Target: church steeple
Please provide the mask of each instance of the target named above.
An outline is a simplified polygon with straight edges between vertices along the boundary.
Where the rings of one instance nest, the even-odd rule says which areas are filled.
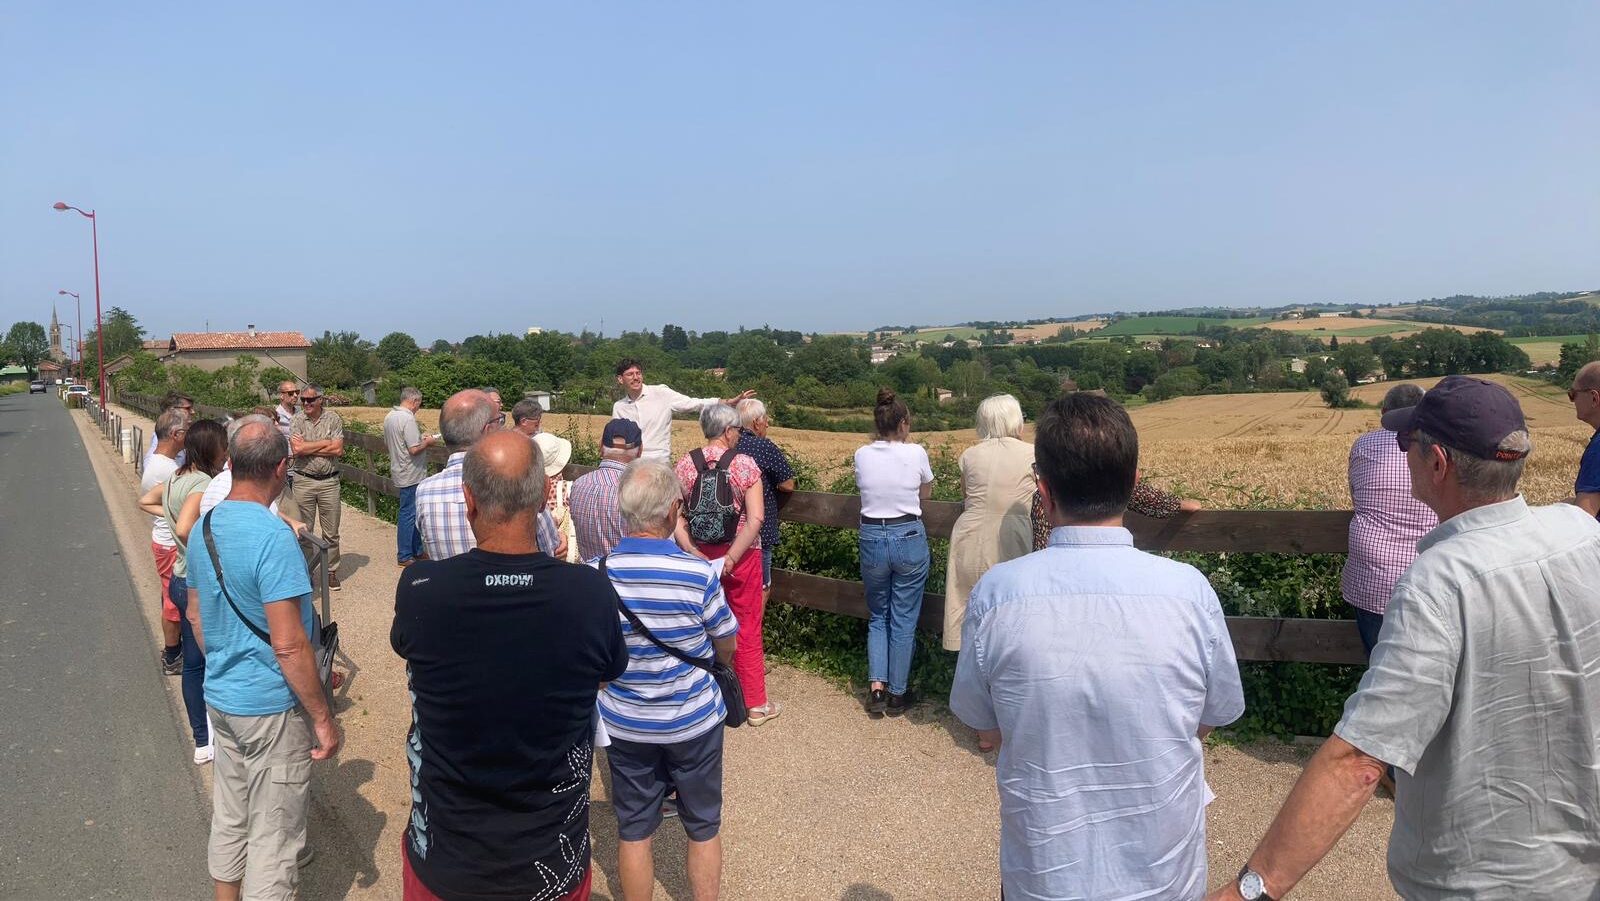
[[[56,309],[53,303],[51,323],[49,332],[50,344],[50,352],[52,359],[59,361],[66,359],[61,340],[61,328]]]

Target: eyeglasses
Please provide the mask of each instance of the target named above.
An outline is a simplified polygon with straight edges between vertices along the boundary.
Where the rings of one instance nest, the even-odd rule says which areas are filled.
[[[1595,392],[1600,395],[1600,388],[1570,388],[1567,393],[1569,402],[1575,402],[1577,397],[1581,394],[1587,392]]]

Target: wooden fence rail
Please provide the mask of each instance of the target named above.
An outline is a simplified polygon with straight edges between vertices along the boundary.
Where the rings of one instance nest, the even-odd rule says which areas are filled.
[[[1163,521],[1129,513],[1126,523],[1138,547],[1145,550],[1220,553],[1347,554],[1351,511],[1214,511],[1184,512]],[[1248,660],[1364,665],[1365,655],[1354,623],[1348,620],[1233,616],[1226,618],[1238,658]],[[860,618],[868,617],[862,583],[786,570],[774,570],[771,598],[775,601]],[[859,528],[860,496],[797,490],[781,511],[780,520],[849,529]],[[341,478],[367,489],[369,513],[377,495],[399,497],[391,480],[375,471],[374,455],[388,455],[381,436],[347,429],[344,434],[345,448],[363,450],[367,468],[340,462]],[[932,501],[923,504],[925,526],[929,537],[948,539],[962,507],[959,503]],[[919,626],[931,632],[942,632],[944,596],[925,594]],[[153,398],[123,393],[116,401],[153,418],[159,406]],[[444,464],[449,452],[437,446],[428,450],[429,461]],[[574,464],[567,467],[564,476],[571,480],[593,468]],[[219,408],[196,406],[200,415],[226,417],[230,413]]]

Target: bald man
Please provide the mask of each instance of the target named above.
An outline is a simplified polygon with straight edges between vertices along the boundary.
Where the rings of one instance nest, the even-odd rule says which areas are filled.
[[[1586,364],[1578,370],[1568,394],[1574,404],[1576,417],[1596,431],[1582,456],[1574,489],[1574,503],[1593,516],[1600,517],[1600,361],[1594,361]]]
[[[467,389],[450,396],[441,408],[440,430],[450,455],[444,469],[418,483],[416,495],[416,520],[428,557],[436,561],[463,554],[477,544],[467,516],[463,489],[463,467],[468,451],[481,440],[501,430],[503,419],[498,406],[488,394],[478,389]],[[567,541],[548,513],[541,508],[536,523],[540,550],[555,557],[565,558]]]
[[[461,463],[465,513],[477,546],[450,559],[419,561],[405,571],[397,588],[391,646],[407,661],[414,719],[407,746],[414,806],[403,839],[404,898],[523,897],[583,901],[590,893],[589,800],[596,687],[623,675],[629,658],[618,619],[619,600],[606,577],[593,568],[567,565],[537,550],[536,513],[542,508],[544,477],[536,446],[520,433],[498,431],[475,442]]]

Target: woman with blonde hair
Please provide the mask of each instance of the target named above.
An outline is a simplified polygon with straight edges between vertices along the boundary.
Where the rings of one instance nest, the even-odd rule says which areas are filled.
[[[968,598],[979,578],[996,564],[1031,552],[1030,503],[1035,487],[1032,475],[1033,445],[1022,440],[1023,414],[1017,399],[1005,393],[984,399],[977,408],[976,422],[979,441],[964,451],[959,460],[964,507],[952,530],[946,581],[943,643],[946,650],[959,651]]]

